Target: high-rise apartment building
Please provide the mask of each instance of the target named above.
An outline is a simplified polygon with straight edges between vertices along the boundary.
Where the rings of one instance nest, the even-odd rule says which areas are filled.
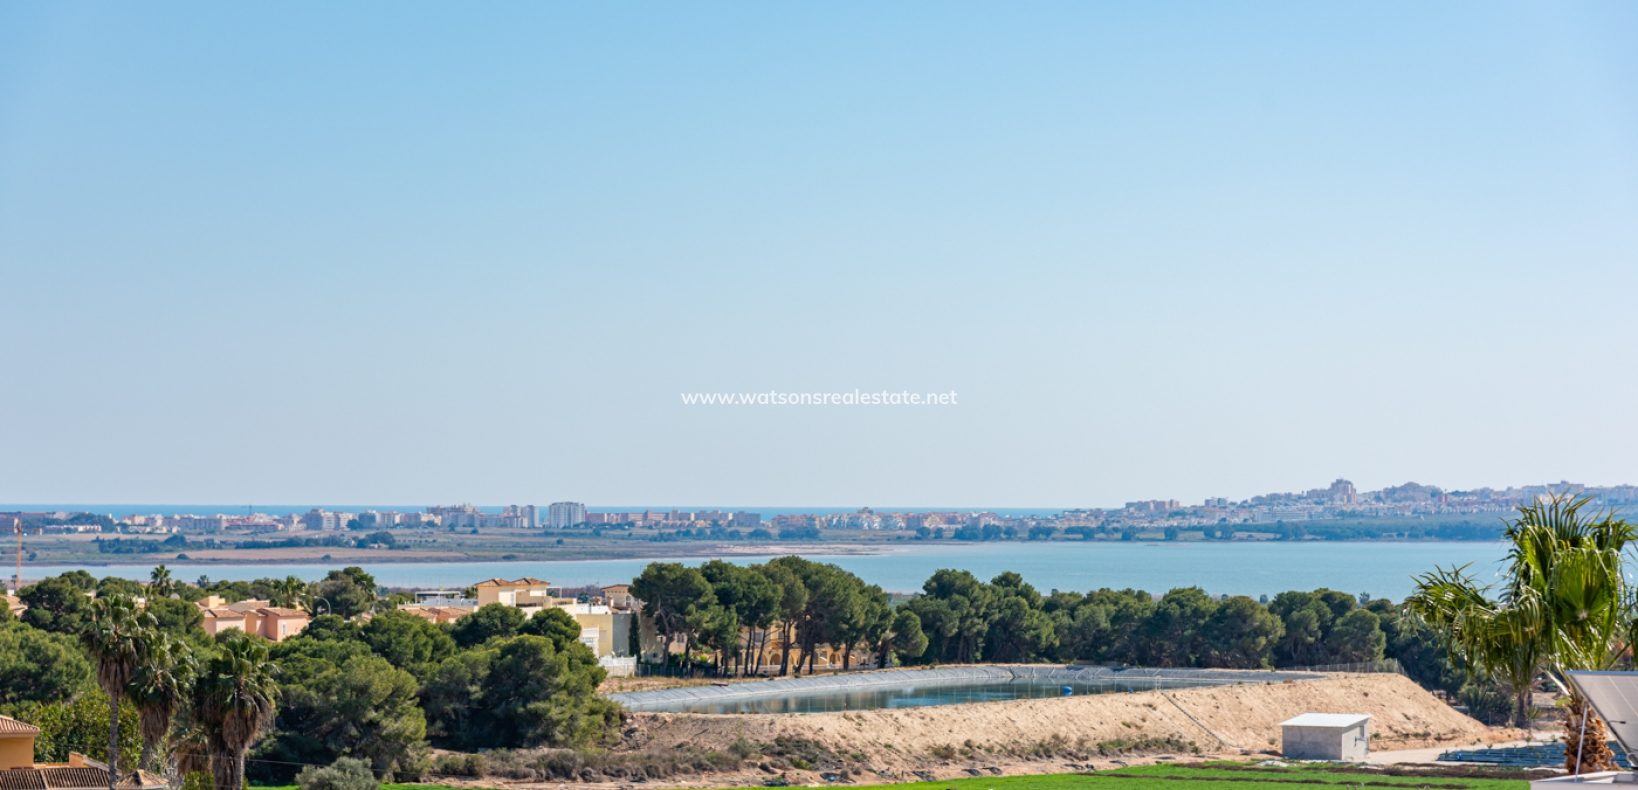
[[[305,528],[309,530],[346,530],[349,522],[358,516],[352,513],[325,511],[315,507],[301,517]]]
[[[458,506],[434,506],[426,509],[429,514],[437,517],[440,524],[455,527],[477,527],[482,526],[480,522],[484,514],[477,508],[469,504],[463,504]]]
[[[504,526],[518,528],[536,528],[541,526],[538,517],[538,509],[534,506],[520,506],[512,505],[506,507],[500,515],[499,520]]]
[[[582,503],[572,502],[557,502],[548,506],[548,526],[555,528],[562,528],[586,522],[586,512],[585,507]]]

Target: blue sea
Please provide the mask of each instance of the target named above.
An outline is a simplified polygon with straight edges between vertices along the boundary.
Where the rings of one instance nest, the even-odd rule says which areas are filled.
[[[1499,542],[1277,542],[1085,543],[1056,541],[959,544],[908,543],[868,555],[843,555],[798,551],[811,559],[833,563],[893,592],[915,592],[934,571],[944,568],[968,570],[985,581],[1005,571],[1016,571],[1043,593],[1054,589],[1080,591],[1102,588],[1135,588],[1158,594],[1177,587],[1198,586],[1211,594],[1271,596],[1286,590],[1309,590],[1321,587],[1399,600],[1412,590],[1414,576],[1441,567],[1468,565],[1468,572],[1486,584],[1495,580],[1508,546]],[[563,587],[628,582],[653,559],[416,563],[362,563],[381,584],[392,587],[433,588],[463,587],[488,578],[533,576]],[[340,564],[237,564],[166,562],[178,578],[245,579],[293,575],[313,581]],[[100,566],[25,565],[25,578],[36,579],[81,566],[93,574],[146,579],[154,563]],[[687,555],[687,545],[670,544],[679,553],[671,561],[698,562],[709,557]],[[739,555],[725,558],[738,563],[762,562],[770,556]]]

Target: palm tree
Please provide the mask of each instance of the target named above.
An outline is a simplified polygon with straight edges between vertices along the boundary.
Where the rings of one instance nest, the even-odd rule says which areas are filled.
[[[1437,570],[1418,578],[1417,594],[1406,601],[1406,606],[1443,636],[1447,653],[1461,661],[1470,679],[1477,674],[1483,674],[1502,682],[1514,700],[1514,724],[1529,728],[1529,702],[1534,682],[1544,668],[1544,645],[1531,618],[1531,609],[1508,608],[1488,599],[1481,588],[1459,568],[1449,571]]]
[[[168,597],[176,591],[176,584],[169,569],[161,563],[151,571],[149,589],[153,596],[161,598]]]
[[[1623,576],[1622,551],[1638,534],[1637,530],[1611,513],[1583,513],[1589,498],[1552,497],[1520,509],[1520,517],[1507,525],[1506,537],[1511,543],[1505,581],[1496,599],[1458,569],[1434,572],[1418,578],[1417,591],[1407,601],[1407,607],[1442,634],[1448,651],[1472,671],[1479,668],[1509,683],[1523,712],[1529,684],[1541,672],[1570,699],[1564,739],[1567,769],[1577,773],[1607,768],[1612,758],[1604,742],[1603,724],[1589,714],[1589,705],[1567,681],[1567,670],[1603,670],[1612,667],[1626,648],[1633,625],[1633,593]]]
[[[277,688],[274,678],[279,669],[270,660],[266,641],[246,634],[235,634],[223,644],[221,653],[210,661],[195,687],[195,719],[206,728],[211,768],[217,790],[243,790],[245,753],[272,719]]]
[[[177,723],[171,743],[172,749],[172,759],[169,765],[169,783],[172,788],[181,788],[185,783],[185,777],[198,773],[210,772],[209,751],[209,739],[205,728],[195,719],[193,706],[187,705],[178,710]]]
[[[295,576],[288,576],[284,580],[273,583],[271,590],[272,603],[277,606],[290,608],[305,609],[309,606],[311,595],[310,587],[307,583]]]
[[[98,683],[110,698],[110,741],[108,751],[109,789],[113,790],[117,780],[119,758],[118,721],[121,698],[137,673],[156,625],[152,615],[140,610],[131,598],[121,595],[113,595],[95,600],[93,604],[91,618],[82,635],[90,656],[96,664]]]
[[[157,632],[149,643],[130,689],[131,698],[138,710],[143,746],[139,767],[143,770],[150,770],[156,749],[170,731],[173,716],[186,700],[197,672],[197,664],[184,642],[163,632]]]

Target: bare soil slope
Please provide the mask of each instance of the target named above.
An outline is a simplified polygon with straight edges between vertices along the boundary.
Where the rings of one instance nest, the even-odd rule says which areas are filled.
[[[1333,674],[1326,680],[1266,684],[1247,672],[1248,683],[1237,686],[917,708],[796,715],[633,714],[625,748],[649,750],[728,750],[735,744],[809,743],[867,770],[894,772],[984,766],[1011,766],[1010,774],[1030,763],[1041,764],[1034,771],[1061,771],[1068,760],[1105,762],[1129,754],[1192,753],[1191,743],[1205,754],[1278,751],[1280,722],[1305,712],[1360,713],[1372,715],[1373,750],[1502,741],[1517,736],[1510,731],[1493,730],[1451,708],[1403,676],[1387,674]]]

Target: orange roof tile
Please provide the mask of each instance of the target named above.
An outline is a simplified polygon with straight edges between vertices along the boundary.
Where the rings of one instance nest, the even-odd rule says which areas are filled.
[[[510,581],[499,578],[494,578],[480,582],[473,586],[482,588],[487,587],[511,587],[534,586],[549,586],[549,582],[531,577],[526,577],[514,581]]]
[[[4,715],[0,715],[0,734],[9,735],[17,734],[38,735],[41,731],[39,727]]]
[[[106,768],[50,766],[37,768],[15,769],[0,771],[0,790],[99,790],[108,786],[108,774]],[[137,771],[120,777],[115,786],[121,790],[135,790],[139,788],[152,788],[156,790],[169,786],[163,778],[144,771]]]

